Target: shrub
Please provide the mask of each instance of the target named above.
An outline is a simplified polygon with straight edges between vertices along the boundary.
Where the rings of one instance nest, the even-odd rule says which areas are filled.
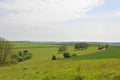
[[[18,56],[22,56],[24,54],[21,52],[22,51],[18,52]]]
[[[23,53],[29,53],[29,51],[28,50],[24,50]]]
[[[69,52],[66,52],[63,54],[64,58],[70,58],[71,56]]]
[[[55,55],[53,55],[52,58],[52,60],[56,60],[57,59]]]
[[[25,59],[21,56],[20,55],[17,59],[18,62],[23,62],[24,60]]]
[[[21,52],[18,52],[17,57],[18,55],[17,60],[18,62],[22,62],[32,58],[32,54],[28,52],[30,51],[27,50],[22,51],[24,52],[19,51]]]

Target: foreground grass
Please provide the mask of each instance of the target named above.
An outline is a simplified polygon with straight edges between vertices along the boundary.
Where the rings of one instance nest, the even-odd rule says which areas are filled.
[[[53,61],[29,61],[21,63],[17,65],[6,67],[0,67],[0,80],[120,80],[120,65],[119,63],[120,59],[103,59],[99,60],[84,60],[78,61],[80,60],[73,61],[75,60],[69,60],[61,61],[63,60]]]

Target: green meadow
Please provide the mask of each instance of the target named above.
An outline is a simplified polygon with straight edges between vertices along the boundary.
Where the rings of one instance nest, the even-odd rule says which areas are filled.
[[[24,62],[19,63],[15,65],[6,66],[0,67],[0,80],[120,80],[120,47],[118,46],[111,46],[107,49],[103,51],[99,51],[98,49],[98,45],[90,45],[90,47],[88,49],[84,50],[76,50],[74,49],[74,45],[66,45],[68,46],[68,50],[66,51],[70,52],[71,55],[75,53],[78,56],[65,59],[64,60],[63,55],[58,53],[58,46],[61,44],[47,44],[43,43],[19,42],[14,42],[13,44],[15,54],[16,53],[23,50],[27,50],[31,53],[33,54],[33,58]],[[55,60],[51,60],[52,55],[54,55],[59,59]]]

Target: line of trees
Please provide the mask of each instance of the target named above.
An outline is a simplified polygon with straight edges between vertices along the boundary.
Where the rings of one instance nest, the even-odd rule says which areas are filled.
[[[75,49],[79,50],[86,49],[89,47],[89,44],[85,42],[80,42],[82,43],[76,43],[75,45]]]

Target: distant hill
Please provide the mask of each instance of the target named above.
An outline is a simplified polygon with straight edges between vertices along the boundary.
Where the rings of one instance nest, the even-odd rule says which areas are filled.
[[[72,41],[68,42],[70,41],[66,42],[62,42],[50,41],[11,41],[14,42],[19,42],[32,43],[39,43],[52,44],[73,44],[81,42],[85,42],[83,41]],[[86,42],[89,44],[106,44],[106,43],[110,45],[116,46],[120,46],[120,42]]]

